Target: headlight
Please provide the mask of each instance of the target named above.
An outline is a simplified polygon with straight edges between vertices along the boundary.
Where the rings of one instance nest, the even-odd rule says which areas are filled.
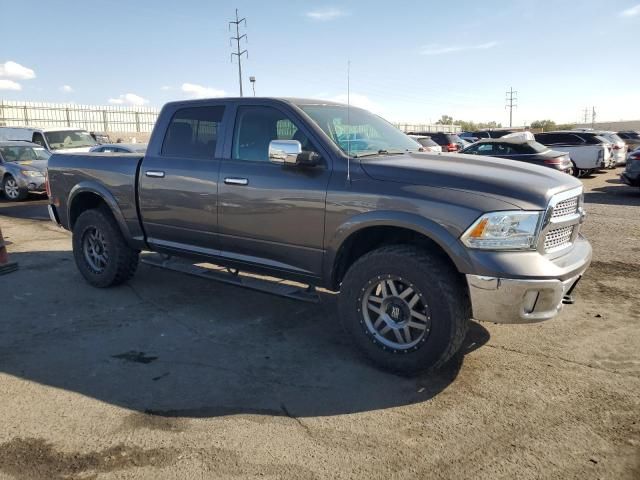
[[[44,174],[43,173],[39,171],[29,170],[22,170],[21,172],[24,176],[29,177],[35,177],[44,176]]]
[[[504,211],[484,214],[470,226],[460,239],[468,248],[485,249],[531,249],[535,247],[538,234],[541,212],[527,211]]]

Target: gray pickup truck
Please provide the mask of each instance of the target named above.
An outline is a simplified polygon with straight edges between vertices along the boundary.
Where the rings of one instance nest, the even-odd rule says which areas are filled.
[[[420,145],[382,119],[362,109],[318,100],[261,98],[230,98],[169,103],[163,108],[145,154],[53,154],[48,165],[48,183],[51,219],[73,233],[73,250],[78,270],[91,285],[104,288],[126,282],[135,273],[141,249],[291,280],[339,292],[339,318],[356,345],[380,367],[407,374],[439,367],[459,351],[471,319],[501,323],[530,323],[554,318],[591,261],[591,246],[579,232],[584,218],[582,182],[554,170],[509,160],[472,156],[421,153]]]

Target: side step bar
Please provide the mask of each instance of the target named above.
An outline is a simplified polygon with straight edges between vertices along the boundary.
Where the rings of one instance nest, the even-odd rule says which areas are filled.
[[[256,275],[240,273],[238,270],[230,269],[211,264],[193,264],[181,259],[156,253],[141,254],[141,262],[148,265],[220,282],[279,296],[312,303],[318,303],[320,299],[315,287],[298,284],[278,279],[271,279],[272,277],[261,277]]]

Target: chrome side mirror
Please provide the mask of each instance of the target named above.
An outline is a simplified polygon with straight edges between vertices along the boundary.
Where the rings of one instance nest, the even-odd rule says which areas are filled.
[[[298,156],[302,151],[302,147],[300,142],[296,140],[272,140],[269,144],[269,161],[276,164],[285,165],[298,165]]]

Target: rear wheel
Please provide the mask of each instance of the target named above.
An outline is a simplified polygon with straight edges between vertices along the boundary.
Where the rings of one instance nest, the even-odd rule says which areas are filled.
[[[7,175],[3,181],[3,190],[7,198],[11,201],[20,201],[26,199],[28,195],[28,190],[20,187],[18,183],[13,176]]]
[[[80,215],[73,228],[73,249],[74,257],[77,267],[82,275],[91,285],[102,288],[118,285],[130,279],[136,271],[139,259],[139,251],[128,246],[111,212],[106,207],[88,210]]]
[[[575,163],[576,162],[571,161],[572,166],[571,173],[574,177],[578,178],[580,175],[580,171],[577,167]]]
[[[413,374],[440,367],[459,351],[467,331],[470,317],[470,305],[466,288],[458,274],[449,264],[437,256],[413,246],[398,245],[381,248],[367,254],[355,262],[347,272],[343,281],[339,298],[340,316],[344,327],[358,348],[378,366],[402,374]]]

